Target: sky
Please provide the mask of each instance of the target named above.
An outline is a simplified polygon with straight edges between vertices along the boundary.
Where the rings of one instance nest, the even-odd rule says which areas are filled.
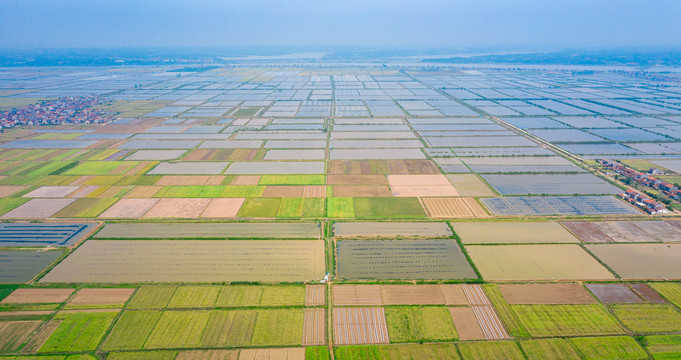
[[[681,0],[335,0],[12,0],[0,0],[0,49],[31,48],[92,48],[145,47],[302,46],[326,48],[343,47],[393,48],[488,48],[528,49],[642,47],[681,46]]]

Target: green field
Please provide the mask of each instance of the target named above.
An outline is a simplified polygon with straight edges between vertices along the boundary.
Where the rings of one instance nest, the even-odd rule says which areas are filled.
[[[328,198],[327,205],[327,217],[334,218],[351,218],[355,216],[353,198],[342,198],[332,197]]]
[[[672,305],[656,304],[618,304],[611,307],[615,315],[624,325],[635,333],[645,333],[674,332],[681,331],[681,314]]]
[[[159,351],[148,351],[140,353],[138,352],[129,352],[111,353],[107,356],[106,360],[140,360],[138,359],[147,360],[175,360],[178,354],[178,351],[161,350]]]
[[[488,285],[483,285],[483,289],[504,324],[510,335],[516,338],[529,338],[530,335],[511,308],[496,285],[486,284]]]
[[[152,309],[165,308],[173,295],[177,287],[175,286],[152,285],[150,286],[143,286],[138,289],[130,301],[127,308],[132,309]]]
[[[341,346],[334,349],[334,355],[336,360],[398,360],[434,359],[447,360],[459,360],[460,358],[454,344],[408,344],[403,345],[371,345]]]
[[[648,356],[644,350],[633,338],[629,337],[620,336],[618,337],[574,338],[569,340],[575,347],[584,359],[603,360],[629,360],[648,359]]]
[[[404,342],[437,341],[452,340],[457,338],[457,334],[450,313],[446,307],[398,306],[400,307],[385,307],[385,313],[386,321],[391,342]]]
[[[681,283],[675,282],[669,282],[661,283],[650,283],[649,285],[661,295],[676,306],[681,308]]]
[[[266,187],[263,186],[222,186],[223,190],[218,197],[261,197]]]
[[[457,344],[463,359],[466,360],[489,359],[520,360],[525,359],[517,343],[506,341],[488,341],[484,342],[465,342]]]
[[[53,215],[54,217],[71,218],[93,218],[98,216],[117,201],[119,199],[113,198],[106,199],[92,198],[83,198],[77,200],[55,214]]]
[[[117,174],[121,174],[131,169],[140,163],[136,161],[86,161],[88,162],[83,162],[63,173],[67,175],[98,175]]]
[[[168,349],[181,348],[212,348],[242,346],[295,346],[301,344],[303,327],[303,309],[282,308],[277,309],[215,310],[169,310],[165,311],[133,310],[126,311],[111,332],[103,347],[108,350]]]
[[[277,214],[277,217],[282,218],[319,218],[325,216],[325,198],[282,198]]]
[[[324,346],[309,346],[305,348],[305,360],[329,360],[330,356],[328,348]]]
[[[103,345],[103,349],[107,351],[114,350],[135,350],[142,349],[146,340],[161,316],[161,311],[125,311],[116,324]]]
[[[246,198],[237,215],[239,217],[268,218],[276,217],[281,202],[281,198]]]
[[[217,298],[220,292],[220,287],[214,286],[182,286],[177,288],[177,289],[168,303],[168,308],[205,308],[214,307]]]
[[[164,186],[152,196],[156,198],[216,198],[221,197],[224,186]]]
[[[520,346],[525,353],[528,360],[581,360],[580,356],[572,344],[567,340],[559,338],[552,339],[537,339],[527,340],[520,342]]]
[[[229,285],[231,286],[224,286],[221,291],[216,303],[216,307],[241,307],[258,306],[262,307],[277,306],[302,306],[305,302],[305,287],[297,285],[273,286]]]
[[[623,334],[624,331],[613,317],[607,311],[602,305],[512,305],[511,307],[517,316],[519,320],[533,337],[568,336],[593,335],[606,335]]]
[[[644,342],[648,351],[652,354],[655,360],[676,360],[681,359],[681,335],[653,335],[644,337]]]
[[[61,324],[40,348],[39,352],[70,352],[91,351],[95,350],[100,341],[105,334],[111,323],[116,316],[118,312],[83,312],[79,313],[61,313],[56,315],[55,319],[62,320]]]

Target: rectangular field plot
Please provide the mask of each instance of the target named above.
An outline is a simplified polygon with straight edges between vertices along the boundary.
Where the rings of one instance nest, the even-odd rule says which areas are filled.
[[[479,177],[473,174],[454,174],[450,175],[447,175],[447,177],[452,184],[460,194],[462,196],[494,196],[495,194]]]
[[[337,242],[337,255],[338,277],[346,279],[466,279],[477,278],[475,273],[455,241],[451,240],[382,240],[378,241],[362,240],[345,240]]]
[[[0,246],[71,246],[77,242],[93,230],[99,224],[91,223],[0,223]]]
[[[335,236],[344,238],[357,237],[393,237],[447,237],[452,235],[451,229],[443,222],[430,222],[426,223],[410,222],[350,222],[344,223],[340,222],[333,224],[333,231]]]
[[[198,282],[231,281],[301,281],[322,279],[325,273],[324,246],[323,241],[229,241],[175,240],[144,241],[90,240],[80,247],[44,277],[41,282]]]
[[[488,214],[477,201],[473,198],[441,197],[429,197],[421,199],[430,217],[437,218],[481,218],[488,217]]]
[[[564,226],[583,241],[587,243],[640,242],[652,242],[656,241],[669,242],[675,242],[681,240],[681,228],[678,228],[670,222],[660,221],[622,221],[588,222],[571,221],[569,222],[562,222]]]
[[[54,262],[58,257],[62,255],[62,251],[0,251],[0,283],[21,283],[28,282],[45,268]]]
[[[462,243],[467,244],[493,244],[516,243],[579,243],[579,240],[571,234],[557,222],[453,222],[452,226],[461,239]]]
[[[223,170],[227,167],[228,163],[224,162],[179,162],[175,163],[161,163],[147,173],[151,175],[160,175],[173,174],[177,175],[188,174],[221,174]]]
[[[173,160],[178,158],[186,152],[183,150],[139,150],[130,155],[125,159],[129,161],[134,160],[142,161],[147,160]]]
[[[372,308],[333,308],[333,317],[334,343],[340,345],[367,344],[388,343],[388,332],[386,322],[384,308],[374,307]]]
[[[104,344],[104,349],[113,350],[165,349],[172,348],[206,348],[244,346],[293,346],[302,344],[304,315],[303,309],[255,309],[251,310],[196,310],[174,311],[126,311],[114,328]]]
[[[572,336],[597,335],[608,335],[623,334],[625,331],[616,320],[602,305],[592,304],[588,305],[510,305],[520,322],[533,337]]]
[[[681,268],[678,263],[681,263],[681,244],[603,244],[599,245],[586,245],[587,249],[616,273],[623,279],[681,279]]]
[[[466,246],[466,250],[485,280],[572,280],[576,279],[591,280],[605,280],[614,279],[613,275],[595,259],[577,245],[567,244],[557,245],[475,245]]]
[[[300,162],[295,162],[291,161],[289,162],[235,162],[230,165],[225,172],[227,174],[245,175],[252,174],[324,174],[325,170],[325,163],[316,161]]]
[[[282,239],[321,238],[320,223],[264,223],[250,222],[248,223],[145,223],[108,224],[94,236],[95,238],[128,239],[144,239],[148,238],[163,239],[224,238],[265,238]]]
[[[429,359],[452,360],[460,360],[460,357],[454,344],[448,343],[434,344],[430,343],[428,344],[402,344],[380,345],[350,346],[342,346],[334,348],[334,353],[335,359],[342,360],[370,359],[383,360],[412,359]]]
[[[497,285],[503,296],[509,304],[591,304],[597,302],[581,284],[573,283],[557,283],[555,284],[503,284]]]
[[[442,306],[431,306],[427,307],[411,306],[401,306],[399,307],[387,307],[385,310],[385,317],[391,342],[403,342],[436,341],[453,340],[458,337],[451,315],[446,307]]]
[[[1,218],[17,218],[36,219],[49,218],[76,200],[74,199],[32,199],[27,202],[22,204],[10,211],[4,214]]]
[[[480,200],[494,215],[501,216],[517,216],[570,215],[577,215],[640,214],[637,210],[614,197],[608,196],[575,196],[571,197],[563,196],[556,196],[548,197],[516,197],[494,198],[481,198]]]
[[[538,194],[557,195],[580,194],[616,194],[622,191],[618,188],[591,174],[519,175],[486,174],[481,176],[502,195],[515,195]]]

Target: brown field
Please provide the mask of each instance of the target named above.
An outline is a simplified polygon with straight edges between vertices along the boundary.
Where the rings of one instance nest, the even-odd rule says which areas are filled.
[[[75,290],[76,289],[63,288],[65,289],[17,289],[4,299],[0,303],[62,303],[66,301]]]
[[[305,306],[322,306],[326,304],[326,285],[306,285],[306,291]]]
[[[497,340],[510,339],[510,337],[503,325],[503,324],[492,306],[473,306],[472,309],[478,322],[481,327],[486,339],[489,340]]]
[[[121,199],[100,215],[99,218],[140,218],[156,204],[160,199]]]
[[[163,187],[159,186],[137,186],[123,196],[125,198],[151,198]]]
[[[238,360],[238,356],[239,352],[238,350],[185,350],[179,352],[175,360]]]
[[[367,186],[374,185],[387,185],[387,178],[383,175],[327,175],[327,185],[363,185]]]
[[[462,285],[455,285],[453,284],[451,285],[444,284],[439,286],[443,294],[446,305],[469,305],[468,300],[463,290]]]
[[[388,175],[387,177],[389,185],[392,187],[397,186],[451,186],[450,182],[447,180],[446,176],[442,175]]]
[[[304,346],[299,348],[280,348],[258,349],[242,349],[239,354],[238,360],[305,360],[305,350]]]
[[[31,199],[31,200],[4,214],[1,218],[46,218],[50,217],[67,206],[72,203],[76,199]]]
[[[391,185],[392,195],[396,197],[424,197],[431,196],[429,197],[444,196],[459,196],[459,193],[451,185],[435,186],[431,185],[413,186]]]
[[[453,222],[452,226],[461,239],[462,243],[467,244],[492,244],[515,243],[579,243],[579,239],[575,237],[557,222]]]
[[[25,186],[21,186],[3,185],[4,186],[0,186],[0,198],[8,196],[25,188]]]
[[[32,337],[24,347],[22,350],[22,353],[36,353],[45,342],[59,326],[63,320],[50,320],[41,327],[35,336]]]
[[[16,351],[31,335],[40,325],[43,321],[9,321],[5,322],[0,322],[0,349],[10,352]]]
[[[38,311],[0,311],[0,319],[10,317],[15,317],[19,316],[23,317],[28,316],[45,316],[50,315],[55,311],[49,310],[42,310]]]
[[[423,198],[421,199],[430,217],[437,218],[477,218],[490,217],[487,213],[474,198],[460,198],[447,197],[443,198]]]
[[[199,282],[256,281],[283,282],[321,280],[325,275],[324,240],[289,240],[283,241],[261,240],[231,240],[227,241],[205,240],[125,240],[88,240],[42,278],[40,282],[97,282],[127,283],[140,282]]]
[[[343,306],[354,305],[382,305],[383,303],[381,287],[380,285],[334,285],[332,288],[333,305]]]
[[[451,174],[446,176],[452,184],[462,196],[468,196],[472,197],[483,196],[495,196],[495,194],[476,174]]]
[[[225,180],[225,176],[215,175],[194,175],[190,176],[176,175],[165,175],[158,180],[155,185],[221,185],[224,180]]]
[[[429,305],[444,304],[445,300],[439,285],[385,285],[381,286],[383,298],[383,304],[388,305]]]
[[[262,197],[298,197],[296,198],[302,197],[304,188],[303,186],[266,186],[264,191]]]
[[[84,175],[86,176],[81,176],[77,178],[68,185],[83,185],[87,183],[95,177],[94,175]]]
[[[211,199],[203,198],[189,198],[167,199],[164,198],[159,200],[143,217],[168,217],[191,218],[198,218],[211,201]]]
[[[602,303],[642,303],[643,301],[638,297],[634,291],[624,284],[587,284],[585,285]]]
[[[388,197],[392,196],[391,192],[389,187],[385,186],[333,186],[333,196],[336,197]]]
[[[409,237],[435,237],[452,236],[452,231],[445,222],[338,222],[333,224],[333,228],[334,236],[345,238],[368,237],[374,238],[376,237],[391,238],[400,237],[398,238]]]
[[[681,244],[603,244],[601,245],[587,245],[586,248],[607,265],[623,279],[681,279]]]
[[[326,342],[326,313],[324,308],[307,308],[304,313],[303,334],[302,345],[306,346],[313,345],[324,345]]]
[[[497,286],[509,304],[591,304],[597,302],[581,284],[573,283],[567,283],[563,284],[501,284]]]
[[[122,305],[131,297],[135,290],[134,288],[104,288],[100,289],[92,288],[88,288],[84,289],[81,289],[67,305]]]
[[[236,217],[239,210],[243,204],[246,198],[222,198],[220,199],[212,199],[208,205],[200,216],[200,217],[211,218],[231,218]]]
[[[333,175],[374,175],[397,174],[440,174],[439,169],[435,166],[431,160],[330,160],[328,164],[328,174]]]
[[[143,125],[112,124],[108,124],[104,126],[99,130],[93,133],[114,134],[128,134],[139,133],[143,132],[147,129],[155,125],[152,121],[147,124]]]
[[[564,222],[563,225],[575,234],[583,241],[589,243],[606,243],[629,242],[648,242],[663,241],[667,242],[678,241],[681,237],[681,229],[674,226],[671,222],[659,221],[607,221],[605,222]]]
[[[662,304],[666,302],[663,298],[648,285],[643,283],[633,283],[629,284],[634,291],[644,300],[650,303],[655,303]]]
[[[323,185],[319,186],[304,186],[303,195],[303,197],[308,198],[326,197],[327,195],[327,187]]]
[[[384,309],[379,307],[371,308],[334,308],[333,319],[334,339],[334,343],[338,345],[367,344],[388,343],[388,334],[385,316]]]
[[[260,175],[241,175],[239,176],[235,176],[233,180],[231,181],[230,185],[234,185],[253,186],[258,185],[259,182],[261,177]]]
[[[611,273],[579,246],[575,244],[554,244],[550,245],[470,245],[466,246],[469,255],[478,268],[484,279],[489,280],[610,280],[615,279]]]
[[[185,156],[182,160],[185,161],[248,161],[259,160],[262,156],[258,156],[259,149],[195,149]]]
[[[479,324],[475,314],[471,307],[450,307],[449,311],[451,315],[460,340],[482,340],[486,339],[485,334]]]
[[[99,188],[99,186],[95,185],[85,185],[87,186],[82,186],[77,190],[70,194],[69,193],[69,197],[74,198],[85,198],[85,197]]]

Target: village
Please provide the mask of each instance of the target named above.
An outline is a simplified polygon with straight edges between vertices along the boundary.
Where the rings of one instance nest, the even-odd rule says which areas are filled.
[[[96,107],[103,105],[109,101],[98,96],[89,95],[87,96],[64,96],[57,99],[0,112],[0,129],[12,128],[17,126],[26,125],[47,125],[70,124],[96,124],[107,123],[113,120],[113,114]]]
[[[663,194],[670,198],[678,201],[681,200],[681,190],[676,186],[651,175],[663,173],[656,168],[652,168],[646,172],[640,172],[608,159],[597,159],[596,161],[615,172],[641,185],[658,190]],[[619,195],[621,198],[651,214],[667,214],[669,211],[664,204],[642,193],[632,189],[628,189],[623,193]]]

